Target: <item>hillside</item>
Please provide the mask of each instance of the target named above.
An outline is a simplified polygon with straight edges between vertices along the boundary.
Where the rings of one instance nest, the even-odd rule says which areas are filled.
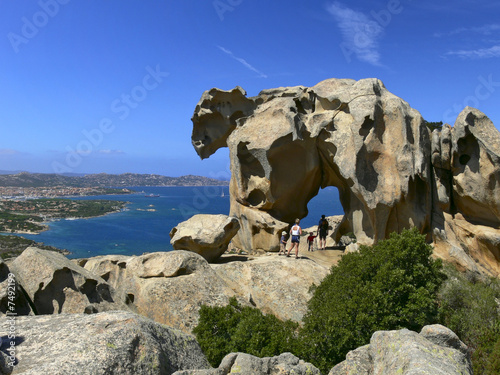
[[[17,174],[10,174],[0,175],[0,186],[21,187],[52,187],[57,186],[80,187],[115,187],[138,186],[203,186],[228,185],[228,182],[200,176],[189,175],[178,177],[170,177],[152,174],[141,174],[127,173],[118,175],[101,173],[102,174],[92,174],[81,176],[69,176],[54,174],[47,174],[22,172]]]

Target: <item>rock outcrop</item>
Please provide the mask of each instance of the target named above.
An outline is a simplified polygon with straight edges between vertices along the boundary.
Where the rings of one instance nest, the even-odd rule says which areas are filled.
[[[194,337],[159,324],[141,316],[130,312],[116,311],[89,315],[77,314],[68,314],[22,317],[16,318],[17,337],[15,354],[16,358],[16,365],[12,374],[35,375],[63,375],[72,374],[87,375],[112,374],[171,374],[179,370],[194,368],[211,368]],[[6,326],[5,318],[0,318],[0,326]]]
[[[304,259],[295,260],[294,258],[274,257],[260,257],[250,262],[233,262],[222,264],[214,264],[213,267],[220,278],[239,296],[264,313],[274,315],[280,319],[285,320],[290,319],[300,323],[307,310],[307,302],[313,296],[309,291],[309,287],[314,284],[319,285],[328,272],[328,268],[321,266],[314,262]]]
[[[330,371],[329,375],[347,375],[351,374],[362,375],[386,375],[433,374],[453,375],[460,374],[472,374],[472,368],[467,348],[452,331],[442,325],[425,326],[419,334],[415,332],[404,329],[396,331],[378,331],[373,334],[369,344],[348,353],[345,361],[337,365]]]
[[[0,315],[3,315],[7,313],[22,315],[32,315],[33,313],[32,309],[26,297],[17,280],[16,275],[12,274],[6,263],[0,258]]]
[[[33,247],[29,247],[13,261],[10,268],[17,281],[25,292],[36,314],[85,313],[93,313],[111,310],[130,310],[130,302],[127,297],[117,292],[103,279],[77,265],[62,254]]]
[[[102,256],[79,261],[87,270],[102,277],[120,293],[128,296],[137,312],[154,320],[189,333],[198,323],[198,312],[201,305],[224,306],[228,304],[230,298],[234,296],[244,305],[257,307],[267,313],[272,313],[280,318],[301,321],[310,297],[309,288],[312,283],[319,284],[324,276],[328,273],[328,269],[309,260],[272,256],[243,261],[235,261],[211,265],[201,256],[192,252],[182,251],[173,251],[162,253],[153,253],[140,256]]]
[[[290,353],[284,353],[278,356],[260,358],[244,353],[232,353],[225,356],[220,365],[217,369],[205,369],[185,370],[176,372],[175,375],[225,375],[237,373],[242,374],[257,375],[280,374],[309,375],[321,375],[320,371],[313,365],[303,361]]]
[[[500,134],[483,113],[468,107],[459,115],[454,128],[446,124],[442,130],[431,135],[420,113],[385,88],[381,81],[374,79],[351,80],[345,79],[328,79],[310,88],[301,86],[263,90],[255,97],[248,98],[240,87],[227,91],[212,89],[204,93],[194,112],[192,142],[200,158],[206,158],[222,147],[229,147],[231,167],[230,193],[231,197],[230,215],[239,219],[241,228],[232,240],[236,246],[250,252],[259,249],[278,251],[279,236],[294,220],[307,216],[307,203],[322,187],[337,186],[345,216],[335,235],[336,242],[346,232],[353,232],[359,244],[369,244],[388,237],[389,233],[416,226],[438,245],[437,254],[455,260],[465,268],[477,262],[476,269],[496,275],[500,272],[499,238],[500,234]],[[461,219],[474,227],[461,225]],[[474,232],[476,228],[481,230],[477,236]]]
[[[228,248],[229,243],[240,228],[239,222],[236,218],[223,215],[198,214],[179,224],[170,231],[171,244],[175,250],[183,250],[192,251],[204,257],[207,261],[212,262],[219,258]]]
[[[128,296],[138,313],[152,319],[157,322],[179,329],[185,332],[190,332],[198,324],[198,311],[201,305],[218,306],[227,305],[231,297],[236,295],[214,271],[203,257],[193,252],[183,251],[172,251],[146,254],[141,256],[116,256],[112,255],[95,257],[81,262],[87,270],[104,278],[119,292]]]

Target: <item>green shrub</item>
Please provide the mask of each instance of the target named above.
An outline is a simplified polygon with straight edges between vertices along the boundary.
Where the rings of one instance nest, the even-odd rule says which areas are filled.
[[[440,260],[435,261],[431,258],[432,247],[425,242],[425,238],[414,228],[413,230],[405,230],[400,234],[392,234],[389,239],[381,241],[372,247],[360,246],[360,253],[345,254],[336,266],[332,267],[331,272],[315,290],[312,298],[309,302],[301,337],[303,351],[300,356],[314,364],[324,372],[328,372],[331,367],[345,359],[347,352],[368,343],[373,331],[406,328],[418,331],[422,326],[437,322],[438,305],[436,297],[439,288],[445,278]]]
[[[232,352],[242,352],[261,357],[278,355],[284,352],[296,351],[298,323],[290,321],[282,321],[272,315],[265,315],[258,309],[240,305],[233,296],[226,307],[216,307],[202,306],[200,310],[200,317],[198,325],[193,331],[201,347],[212,366],[217,367],[220,363],[224,356]]]
[[[486,279],[482,281],[470,274],[462,274],[449,266],[446,270],[448,278],[439,292],[440,305],[439,316],[440,323],[453,330],[468,347],[472,355],[474,373],[483,374],[492,358],[495,346],[500,339],[500,317],[498,299],[500,299],[500,283],[498,279]]]
[[[496,375],[500,374],[500,338],[496,343],[491,352],[488,359],[485,370],[484,375]],[[474,372],[477,373],[479,372]]]

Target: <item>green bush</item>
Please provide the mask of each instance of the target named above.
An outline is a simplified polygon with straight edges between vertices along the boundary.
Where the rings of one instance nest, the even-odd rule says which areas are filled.
[[[440,323],[453,330],[468,347],[472,355],[474,373],[483,374],[491,361],[495,346],[500,339],[500,317],[498,299],[500,299],[500,283],[498,279],[488,279],[480,280],[472,274],[462,274],[449,266],[446,270],[448,278],[439,292],[440,305],[439,316]]]
[[[432,247],[426,243],[424,238],[415,228],[399,234],[392,234],[389,239],[381,241],[372,247],[360,246],[360,253],[345,254],[336,266],[332,267],[331,272],[315,290],[312,298],[309,302],[301,337],[303,351],[300,355],[325,372],[338,363],[344,360],[347,352],[368,343],[373,331],[406,328],[418,331],[422,326],[436,322],[438,313],[437,292],[445,277],[442,271],[441,261],[431,259]]]
[[[200,317],[198,325],[193,331],[201,347],[212,366],[217,367],[220,363],[224,356],[232,352],[243,352],[260,357],[279,355],[284,352],[296,351],[298,323],[290,321],[282,321],[272,315],[265,315],[258,309],[240,305],[233,296],[226,307],[216,307],[202,306],[200,310]]]
[[[496,343],[491,352],[488,359],[485,370],[484,375],[496,375],[500,374],[500,338]],[[477,373],[479,372],[474,372]]]

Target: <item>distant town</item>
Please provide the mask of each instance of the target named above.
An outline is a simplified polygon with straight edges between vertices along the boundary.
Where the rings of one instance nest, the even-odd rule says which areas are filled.
[[[98,174],[91,174],[79,176],[73,176],[54,174],[47,174],[22,172],[14,174],[0,174],[0,187],[24,187],[28,188],[39,187],[49,188],[64,187],[94,188],[98,187],[105,188],[131,187],[132,186],[216,186],[229,185],[228,181],[221,180],[200,176],[189,175],[177,177],[171,177],[153,174],[140,174],[128,173],[115,175],[102,173]]]
[[[130,194],[134,191],[126,188],[119,189],[92,187],[72,187],[56,186],[54,187],[0,187],[0,200],[11,200],[26,199],[47,198],[66,197],[89,196],[102,195],[123,194]]]

